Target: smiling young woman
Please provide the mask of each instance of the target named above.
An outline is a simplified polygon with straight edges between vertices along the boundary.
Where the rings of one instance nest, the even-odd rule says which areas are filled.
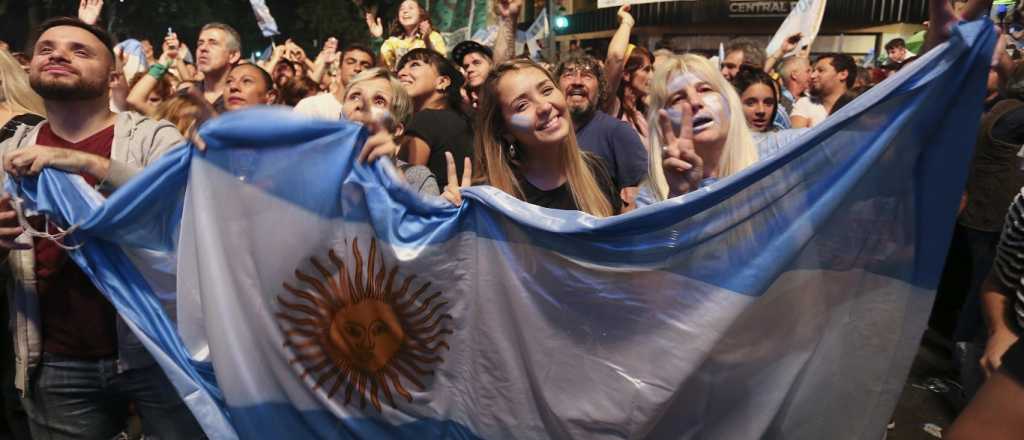
[[[547,70],[532,61],[518,59],[503,63],[492,70],[483,86],[474,141],[474,155],[477,161],[473,175],[473,183],[491,185],[519,199],[542,207],[582,211],[601,218],[618,214],[622,208],[618,192],[601,160],[581,150],[577,144],[565,98],[556,81]],[[446,196],[456,204],[458,187],[450,176]]]

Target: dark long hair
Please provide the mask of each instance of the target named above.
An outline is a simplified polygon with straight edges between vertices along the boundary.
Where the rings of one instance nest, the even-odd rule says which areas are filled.
[[[449,86],[444,90],[446,104],[449,109],[465,116],[462,107],[462,99],[460,91],[464,82],[464,78],[452,62],[438,52],[431,49],[422,48],[418,48],[410,51],[403,56],[399,61],[396,67],[395,72],[400,71],[409,61],[418,60],[424,62],[434,67],[438,72],[440,76],[444,76],[449,78],[450,82]]]
[[[774,122],[778,112],[780,99],[778,86],[774,80],[766,73],[760,69],[750,67],[743,65],[732,81],[733,85],[740,96],[742,102],[742,95],[748,88],[754,85],[761,84],[765,85],[771,89],[775,100],[775,104],[771,112],[770,121]]]
[[[631,76],[645,65],[645,61],[653,66],[654,58],[650,51],[642,47],[635,47],[626,61],[623,72],[624,77],[627,73]],[[625,102],[625,91],[629,84],[621,81],[616,93],[619,100],[619,114],[615,116],[621,119],[624,113],[631,123],[639,131],[640,124],[636,119],[636,112],[625,113],[626,107]],[[639,111],[641,115],[646,115],[648,110],[647,105],[642,97],[637,96],[633,105]]]

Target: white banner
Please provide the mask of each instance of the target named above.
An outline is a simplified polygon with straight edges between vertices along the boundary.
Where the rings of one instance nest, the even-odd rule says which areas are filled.
[[[797,33],[802,33],[802,40],[794,47],[797,51],[802,47],[811,45],[819,31],[826,5],[826,0],[800,0],[793,5],[788,16],[767,46],[766,53],[771,54],[778,50],[787,37]]]

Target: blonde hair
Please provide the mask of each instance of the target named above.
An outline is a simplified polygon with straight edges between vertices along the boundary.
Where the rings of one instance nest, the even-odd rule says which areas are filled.
[[[658,110],[663,108],[670,97],[667,88],[668,81],[679,73],[690,72],[709,84],[712,89],[721,94],[726,101],[729,108],[729,116],[727,138],[718,163],[717,174],[718,178],[724,178],[737,173],[758,161],[758,154],[756,146],[743,114],[740,98],[732,85],[726,80],[709,60],[701,56],[692,54],[670,56],[656,67],[650,90],[650,110],[648,114],[650,155],[649,170],[649,183],[658,201],[668,198],[669,191],[662,165],[662,152],[661,131],[658,116]]]
[[[152,117],[157,120],[165,120],[173,124],[182,135],[187,137],[192,135],[204,122],[216,115],[215,110],[204,98],[188,93],[183,93],[163,101],[156,109]]]
[[[389,109],[394,120],[405,125],[411,115],[413,106],[412,101],[405,89],[394,74],[387,69],[379,68],[371,68],[361,72],[351,79],[344,90],[343,96],[347,96],[352,87],[360,83],[376,79],[383,79],[387,80],[392,91],[392,97]]]
[[[27,73],[22,68],[20,64],[6,51],[0,49],[0,103],[13,113],[29,113],[42,116],[46,115],[42,99],[30,86]]]
[[[508,134],[500,106],[499,92],[497,87],[500,80],[506,73],[528,69],[535,69],[545,75],[557,86],[558,82],[547,70],[529,59],[515,59],[504,62],[492,69],[483,85],[474,140],[474,181],[491,185],[521,200],[526,199],[517,179],[519,163],[511,155],[502,136]],[[581,211],[599,217],[615,215],[612,207],[586,162],[591,158],[586,157],[577,144],[574,132],[570,130],[560,150],[561,159],[569,188],[575,202]]]

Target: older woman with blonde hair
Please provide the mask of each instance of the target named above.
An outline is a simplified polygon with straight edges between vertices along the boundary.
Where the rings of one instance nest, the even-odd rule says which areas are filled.
[[[758,161],[758,150],[745,119],[740,100],[735,90],[706,58],[696,55],[672,55],[658,65],[651,87],[651,110],[648,115],[650,134],[650,174],[647,189],[653,202],[678,196],[739,172]]]
[[[0,141],[12,135],[16,129],[18,125],[35,125],[42,121],[46,114],[42,99],[30,86],[28,76],[19,63],[6,51],[0,49],[0,128]]]
[[[516,198],[539,206],[556,209],[577,210],[599,217],[615,215],[622,211],[619,193],[600,159],[581,150],[577,143],[565,97],[549,71],[529,60],[517,59],[505,62],[493,68],[483,85],[474,140],[474,156],[477,162],[472,175],[472,183],[491,185]],[[459,188],[470,185],[469,173],[464,173],[460,186],[457,180],[453,158],[448,154],[448,181],[444,196],[457,205],[462,203]],[[471,168],[470,160],[466,159],[466,169]]]

